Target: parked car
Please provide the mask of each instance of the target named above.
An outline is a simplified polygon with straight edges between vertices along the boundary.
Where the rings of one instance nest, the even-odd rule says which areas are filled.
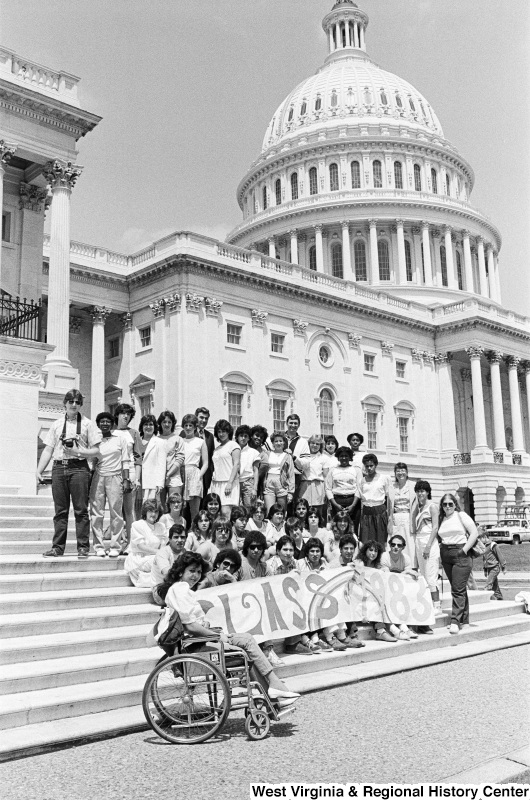
[[[495,542],[502,543],[519,544],[526,541],[530,541],[530,525],[528,520],[519,518],[507,518],[502,520],[496,525],[491,527],[487,532],[490,539]]]

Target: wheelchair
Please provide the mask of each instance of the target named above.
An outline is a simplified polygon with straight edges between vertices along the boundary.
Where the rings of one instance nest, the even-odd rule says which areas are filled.
[[[269,734],[271,721],[277,721],[294,711],[293,705],[282,709],[277,701],[271,700],[261,682],[253,677],[250,662],[245,651],[237,647],[208,639],[184,636],[179,643],[173,656],[167,651],[149,675],[144,687],[142,699],[143,710],[148,724],[160,736],[173,744],[194,744],[205,742],[220,731],[232,711],[243,710],[245,714],[245,731],[250,740],[261,740]]]

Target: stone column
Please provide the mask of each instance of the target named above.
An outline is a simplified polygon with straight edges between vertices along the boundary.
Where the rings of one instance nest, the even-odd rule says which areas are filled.
[[[317,272],[324,272],[324,259],[322,225],[314,225],[315,235],[316,257],[316,262]]]
[[[444,229],[444,241],[446,252],[447,278],[448,278],[448,288],[454,289],[458,289],[458,282],[455,273],[455,267],[453,255],[452,231],[450,227],[447,225]]]
[[[498,254],[494,251],[493,255],[494,263],[494,268],[496,291],[496,299],[499,304],[502,304],[502,299],[500,281],[498,263]]]
[[[486,251],[486,256],[488,271],[489,297],[494,301],[498,303],[497,296],[497,290],[495,276],[495,270],[493,258],[493,250],[491,246],[492,245],[488,245]]]
[[[123,363],[126,368],[126,381],[123,382],[129,387],[133,380],[135,352],[134,346],[133,323],[132,312],[126,312],[121,317],[124,332],[123,343]]]
[[[334,49],[333,43],[332,26],[330,26],[328,30],[329,46],[329,52],[332,53]]]
[[[273,239],[272,237],[268,239],[269,255],[272,258],[276,258],[276,247],[274,237]]]
[[[405,251],[404,228],[403,220],[399,219],[396,222],[397,240],[398,262],[398,278],[396,283],[400,285],[407,285],[406,264]]]
[[[360,47],[363,50],[365,50],[365,42],[364,31],[364,27],[362,23],[360,23],[359,26]]]
[[[521,359],[513,356],[506,357],[506,363],[508,367],[510,395],[511,417],[513,436],[513,453],[521,455],[525,453],[524,444],[519,386],[518,381],[518,369]]]
[[[455,412],[452,380],[451,353],[438,353],[435,357],[437,368],[440,417],[440,434],[442,454],[451,456],[458,451],[456,432]],[[452,466],[452,459],[449,464]]]
[[[430,245],[429,226],[429,222],[423,221],[421,226],[422,230],[423,257],[424,261],[425,279],[425,286],[433,286],[433,273],[432,269]]]
[[[355,21],[353,25],[354,37],[354,47],[359,49],[360,45],[359,24]]]
[[[342,240],[343,262],[344,278],[348,280],[354,280],[354,276],[352,272],[352,262],[351,255],[350,234],[348,222],[344,221],[341,223],[342,231]]]
[[[417,226],[412,227],[414,250],[414,281],[416,285],[423,285],[422,265],[421,244],[421,228]]]
[[[377,224],[376,220],[369,220],[370,236],[370,257],[371,273],[372,285],[376,286],[380,284],[377,238]]]
[[[523,370],[524,368],[526,386],[527,404],[528,409],[529,431],[530,436],[530,361],[525,361],[523,364]]]
[[[110,308],[102,306],[93,306],[90,312],[93,321],[92,338],[91,381],[91,417],[95,419],[96,415],[105,409],[104,403],[105,399],[104,393],[105,389],[105,321],[111,312]]]
[[[470,293],[474,293],[473,273],[471,255],[469,232],[468,230],[463,230],[462,233],[463,240],[464,262],[465,284],[465,290]]]
[[[298,243],[297,230],[295,229],[289,231],[290,237],[291,259],[291,263],[299,264],[298,251]]]
[[[484,248],[484,241],[482,237],[477,237],[478,264],[479,270],[480,294],[487,298],[488,296],[488,287],[485,263]]]
[[[503,406],[501,380],[500,377],[500,364],[503,358],[502,352],[498,351],[491,351],[485,354],[490,364],[490,369],[494,430],[494,451],[507,453]]]
[[[0,141],[0,209],[3,209],[3,183],[5,172],[5,166],[10,162],[12,157],[16,151],[17,147],[15,144],[9,143],[2,139]],[[0,241],[0,287],[3,289],[1,265],[2,247]]]
[[[482,384],[481,361],[481,356],[485,350],[481,347],[473,346],[466,348],[466,353],[470,356],[473,399],[474,430],[475,434],[475,445],[473,450],[482,453],[488,450],[486,431],[483,391]]]
[[[74,375],[69,375],[69,385],[66,384],[68,369],[72,370],[69,358],[69,314],[70,292],[70,198],[72,189],[83,168],[68,162],[54,160],[43,166],[43,175],[51,186],[52,196],[48,296],[47,342],[56,347],[47,359],[45,367],[53,365],[60,367],[62,374],[56,384],[56,390],[71,388],[71,382],[77,380]],[[47,389],[50,390],[50,369]]]

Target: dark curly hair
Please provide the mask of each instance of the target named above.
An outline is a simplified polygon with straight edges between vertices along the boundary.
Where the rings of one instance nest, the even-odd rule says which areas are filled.
[[[166,577],[163,582],[156,587],[156,590],[161,599],[164,600],[171,586],[175,583],[181,580],[182,576],[187,568],[193,565],[200,566],[201,570],[201,581],[209,570],[209,566],[205,560],[197,553],[186,551],[177,558],[169,570]]]
[[[305,558],[307,558],[310,549],[318,547],[320,549],[321,557],[323,557],[324,553],[324,546],[321,540],[315,537],[311,537],[304,543],[303,553]]]
[[[139,425],[139,433],[143,438],[144,432],[144,428],[147,423],[152,422],[154,426],[154,433],[156,436],[159,432],[159,426],[156,417],[152,414],[148,414],[141,417]]]
[[[383,553],[385,549],[382,544],[375,540],[369,540],[362,544],[357,557],[362,561],[365,566],[369,566],[374,568],[378,568]],[[369,563],[368,561],[367,552],[369,549],[373,549],[377,550],[377,555],[374,561]]]
[[[220,431],[227,431],[229,440],[233,440],[233,434],[234,430],[233,427],[229,421],[224,419],[216,421],[214,428],[214,437],[219,441],[218,435]]]
[[[266,551],[267,547],[267,542],[265,536],[261,532],[257,531],[251,531],[246,534],[242,550],[243,556],[247,556],[251,544],[259,545],[263,552],[262,555]]]

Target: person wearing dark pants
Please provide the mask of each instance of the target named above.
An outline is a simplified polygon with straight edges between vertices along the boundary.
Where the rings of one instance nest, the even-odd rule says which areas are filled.
[[[466,513],[461,511],[456,496],[448,492],[440,499],[439,522],[437,534],[441,542],[440,552],[443,567],[451,586],[452,602],[451,623],[448,630],[452,634],[458,634],[462,626],[469,624],[469,602],[467,592],[467,583],[472,569],[473,561],[469,552],[476,542],[478,537],[478,531],[473,521]],[[430,534],[433,539],[435,534]]]
[[[83,406],[83,395],[77,390],[71,390],[64,396],[65,416],[54,422],[44,441],[45,447],[40,458],[36,476],[39,484],[43,481],[42,475],[53,456],[52,481],[52,494],[55,508],[54,523],[54,535],[51,549],[43,553],[44,557],[58,557],[63,556],[66,544],[69,509],[72,502],[75,517],[78,558],[83,559],[88,558],[90,545],[89,534],[90,529],[88,510],[88,502],[91,473],[87,459],[94,457],[99,453],[99,444],[102,438],[102,434],[98,427],[78,410]]]

